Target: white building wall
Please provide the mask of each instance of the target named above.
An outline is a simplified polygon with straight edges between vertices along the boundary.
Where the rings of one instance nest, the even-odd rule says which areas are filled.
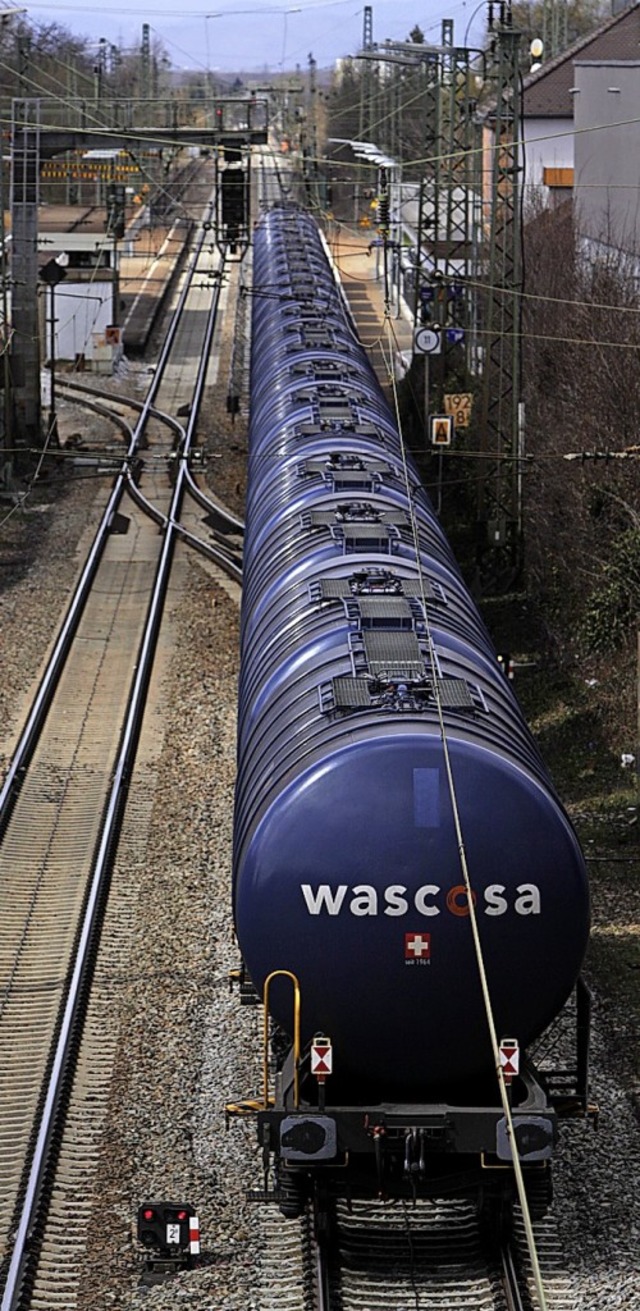
[[[56,323],[55,346],[56,359],[73,361],[82,354],[87,360],[93,360],[94,344],[94,333],[104,333],[105,328],[113,322],[113,283],[100,281],[74,283],[70,273],[64,283],[57,286],[55,293],[55,313]],[[45,320],[46,324],[45,357],[50,354],[50,331],[51,297],[47,289]]]
[[[567,118],[527,118],[524,122],[525,162],[525,187],[542,185],[545,168],[572,168],[574,164],[574,125],[572,120]]]

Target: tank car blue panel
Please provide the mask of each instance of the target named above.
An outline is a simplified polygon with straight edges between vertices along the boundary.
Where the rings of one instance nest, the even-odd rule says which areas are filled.
[[[417,737],[414,725],[404,724],[404,735],[387,722],[376,737],[340,745],[313,768],[288,783],[260,818],[244,851],[236,907],[238,935],[258,986],[274,967],[292,970],[301,981],[303,1037],[321,1031],[332,1036],[338,1069],[410,1096],[435,1085],[477,1075],[492,1065],[440,742]],[[524,1045],[555,1015],[570,991],[583,954],[587,929],[579,852],[567,822],[541,786],[502,757],[461,741],[454,743],[452,761],[498,1032],[517,1035]],[[274,992],[274,1013],[285,1028],[290,1027],[291,997]]]
[[[255,237],[251,430],[244,569],[238,766],[234,836],[235,915],[239,942],[251,977],[259,989],[271,970],[291,970],[301,979],[303,1035],[324,1031],[333,1039],[336,1068],[402,1096],[478,1076],[492,1064],[462,873],[442,732],[446,742],[498,1031],[528,1043],[556,1015],[576,982],[588,935],[588,892],[582,855],[486,631],[414,468],[406,459],[394,421],[352,327],[313,221],[294,211],[273,211],[261,222]],[[273,989],[273,1015],[290,1030],[290,998]]]

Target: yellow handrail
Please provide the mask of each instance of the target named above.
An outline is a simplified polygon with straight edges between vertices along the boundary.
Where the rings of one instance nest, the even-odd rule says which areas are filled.
[[[269,1023],[268,999],[270,986],[273,979],[277,977],[285,977],[292,980],[294,992],[294,1107],[298,1110],[299,1102],[299,1072],[300,1050],[300,1024],[301,994],[299,982],[295,974],[287,970],[275,970],[268,975],[265,981],[263,991],[264,1017],[264,1040],[263,1061],[264,1083],[264,1108],[267,1109],[269,1104],[269,1078],[268,1071]]]

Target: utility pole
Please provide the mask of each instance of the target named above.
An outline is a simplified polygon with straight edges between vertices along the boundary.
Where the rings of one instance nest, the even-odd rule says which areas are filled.
[[[5,482],[10,484],[13,466],[13,456],[8,449],[13,446],[12,423],[12,382],[10,364],[10,338],[11,334],[8,308],[5,215],[4,160],[0,149],[0,290],[2,314],[0,337],[0,349],[2,353],[2,383],[3,391],[2,428],[0,434],[0,448],[5,448],[0,468],[0,485]]]
[[[21,99],[25,99],[29,97],[30,64],[32,39],[30,34],[20,35],[18,46],[18,72],[20,95]]]
[[[422,71],[424,81],[422,95],[424,132],[422,151],[425,159],[420,187],[415,272],[414,311],[417,325],[430,326],[439,332],[442,341],[431,368],[425,355],[425,420],[430,409],[442,410],[447,377],[453,371],[462,374],[469,365],[471,342],[469,328],[473,318],[471,274],[475,266],[475,240],[481,209],[479,182],[476,173],[478,129],[475,119],[475,99],[472,62],[475,51],[453,45],[453,21],[443,20],[440,46],[423,47],[415,43],[385,43],[395,62],[410,63]]]
[[[371,108],[372,64],[368,60],[364,60],[360,79],[359,140],[368,140],[369,136],[372,115]],[[373,48],[373,30],[372,5],[366,5],[363,12],[363,28],[362,49],[363,53],[370,53]]]
[[[150,97],[151,79],[151,61],[150,38],[150,29],[149,24],[145,23],[142,27],[142,38],[140,54],[141,68],[141,97],[143,101],[148,101]],[[148,104],[143,110],[143,115],[148,112]]]
[[[94,80],[94,99],[96,110],[98,110],[102,99],[103,86],[105,69],[105,38],[100,38],[99,41],[96,61],[93,68]]]
[[[478,461],[478,561],[481,574],[510,583],[516,578],[522,566],[522,508],[521,504],[522,414],[520,403],[521,301],[522,282],[521,221],[521,135],[519,48],[521,34],[513,29],[510,4],[500,4],[500,21],[494,28],[496,94],[492,114],[494,141],[492,155],[489,233],[484,262],[486,284],[482,336],[484,355],[481,445],[484,458]]]
[[[432,366],[424,354],[425,418],[444,409],[444,396],[451,378],[482,363],[483,392],[480,441],[484,458],[477,462],[478,552],[481,573],[514,577],[520,567],[522,551],[521,486],[523,415],[520,400],[520,310],[522,269],[520,207],[520,84],[518,62],[519,33],[513,31],[509,0],[503,1],[494,35],[494,105],[491,115],[496,140],[488,186],[483,176],[475,86],[478,52],[454,45],[451,20],[444,20],[440,47],[386,42],[383,56],[392,62],[424,65],[424,172],[420,187],[416,261],[415,320],[440,336]],[[473,331],[480,309],[482,326],[479,351]],[[475,284],[486,282],[487,293],[480,299]],[[488,225],[482,224],[483,209],[489,216]],[[478,239],[482,244],[481,261],[478,257]]]
[[[439,380],[438,409],[442,410],[447,377],[458,362],[468,370],[473,290],[466,284],[474,265],[474,231],[480,216],[480,194],[476,169],[479,135],[474,119],[475,101],[471,63],[472,54],[467,47],[456,47],[453,42],[453,24],[451,20],[442,20],[441,47],[436,90],[437,97],[435,142],[438,158],[436,164],[436,191],[433,257],[435,270],[443,275],[439,319],[443,334],[442,349],[439,359]]]
[[[9,312],[7,251],[5,217],[6,194],[5,187],[5,158],[0,138],[0,305],[2,316],[0,327],[0,350],[2,357],[2,416],[0,420],[0,485],[10,486],[13,474],[15,441],[14,422],[14,401],[12,359],[12,324]],[[18,38],[18,62],[19,84],[22,96],[27,94],[31,36]],[[27,12],[21,8],[13,7],[0,12],[0,32],[4,30],[13,15]],[[10,158],[13,165],[13,150]],[[13,313],[11,319],[15,322]]]
[[[553,58],[563,51],[568,45],[568,0],[543,0],[543,22],[542,37],[544,48],[545,58]]]
[[[311,52],[308,57],[309,71],[309,101],[308,122],[310,131],[308,139],[309,143],[307,148],[305,174],[307,194],[313,210],[317,210],[319,204],[318,171],[318,139],[317,116],[317,63]]]
[[[79,197],[78,193],[79,187],[72,168],[74,157],[70,152],[65,152],[66,170],[66,193],[65,197],[67,205],[78,203]],[[67,68],[67,95],[69,103],[72,108],[72,125],[76,127],[76,117],[78,100],[77,69],[72,65]]]
[[[36,296],[37,278],[37,226],[40,160],[40,100],[22,99],[13,101],[12,111],[11,178],[12,250],[12,315],[15,332],[12,338],[11,365],[14,390],[15,446],[34,447],[40,443],[40,366],[38,320]]]
[[[50,290],[50,350],[49,355],[50,377],[50,395],[49,418],[47,437],[48,444],[58,445],[55,381],[56,335],[55,298],[55,289],[66,276],[66,267],[61,255],[58,260],[54,259],[49,260],[40,271],[40,279]],[[68,262],[68,255],[63,258]]]
[[[375,69],[370,59],[366,59],[362,62],[360,74],[360,90],[358,138],[362,141],[369,140],[372,120],[372,88]],[[371,55],[373,48],[373,13],[371,5],[365,5],[363,15],[363,29],[362,48],[363,54]],[[357,173],[354,188],[354,220],[358,220],[360,209],[360,181]],[[365,178],[365,186],[368,187],[369,178]]]

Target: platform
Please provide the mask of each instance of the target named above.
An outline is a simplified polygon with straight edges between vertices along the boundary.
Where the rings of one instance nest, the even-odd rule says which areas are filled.
[[[356,324],[362,344],[368,353],[381,386],[386,390],[390,387],[390,368],[397,380],[402,377],[411,361],[413,345],[413,317],[402,297],[398,305],[397,288],[385,285],[382,251],[380,247],[372,244],[372,232],[364,233],[357,228],[334,224],[327,230],[327,240]]]
[[[191,228],[180,216],[171,224],[148,226],[148,210],[145,204],[129,214],[125,236],[116,245],[105,234],[104,206],[41,206],[38,215],[38,244],[40,265],[65,253],[71,258],[67,277],[71,281],[81,268],[84,274],[95,267],[92,277],[111,279],[115,253],[119,275],[119,307],[115,322],[123,328],[125,353],[141,353],[144,349],[181,261]]]
[[[122,255],[119,262],[121,319],[125,353],[140,353],[144,349],[181,261],[189,231],[180,219],[170,228],[139,229],[136,239],[135,253]]]

